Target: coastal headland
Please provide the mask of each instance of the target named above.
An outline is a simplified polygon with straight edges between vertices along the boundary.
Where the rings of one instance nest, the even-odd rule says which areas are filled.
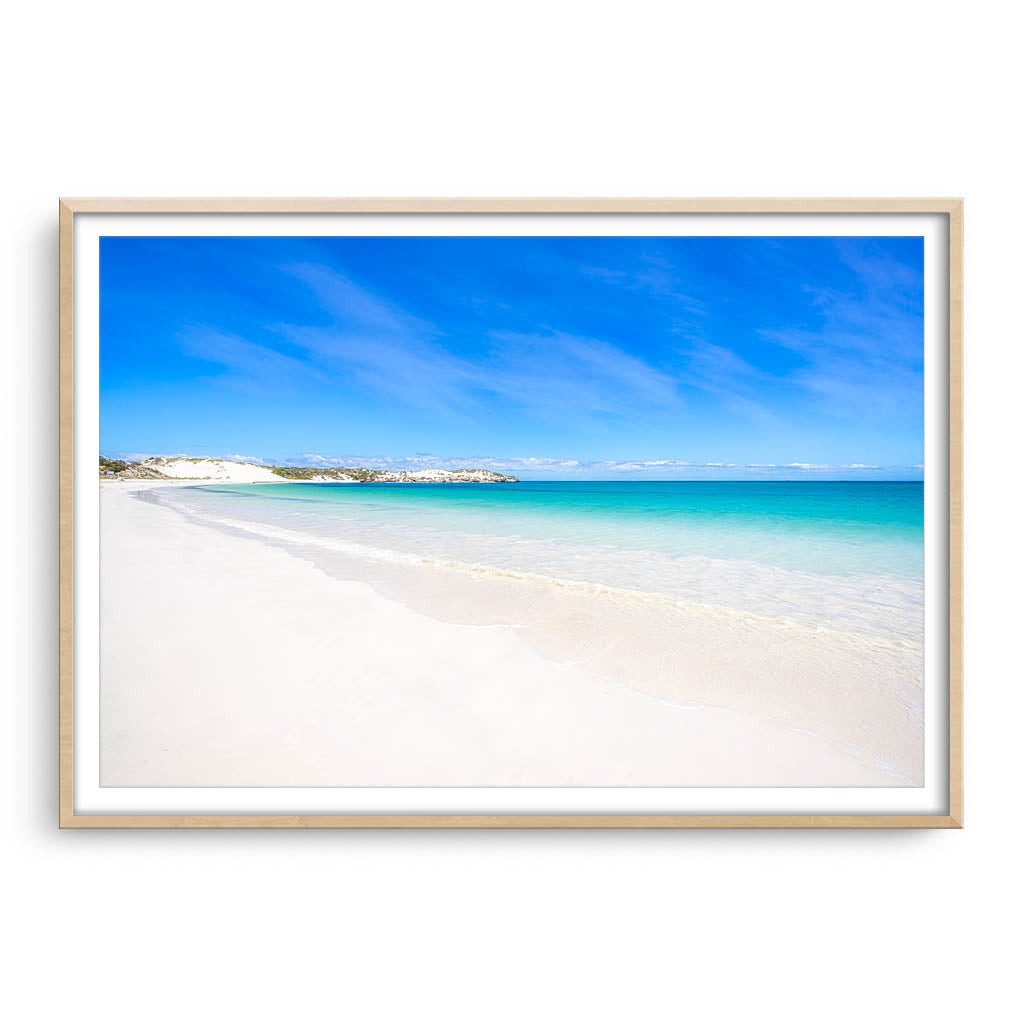
[[[98,459],[100,478],[128,480],[200,480],[239,483],[321,482],[351,483],[518,483],[517,477],[482,469],[393,471],[360,467],[330,467],[280,466],[232,460],[182,456],[168,457],[151,457],[137,461],[103,458]]]

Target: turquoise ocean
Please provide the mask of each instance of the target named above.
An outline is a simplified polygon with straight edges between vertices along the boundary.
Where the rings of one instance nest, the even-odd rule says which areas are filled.
[[[328,562],[332,555],[391,563],[422,564],[620,591],[639,597],[700,604],[920,644],[923,630],[923,485],[919,482],[776,482],[525,481],[508,484],[386,484],[296,483],[204,486],[160,489],[150,497],[204,523],[253,535]]]

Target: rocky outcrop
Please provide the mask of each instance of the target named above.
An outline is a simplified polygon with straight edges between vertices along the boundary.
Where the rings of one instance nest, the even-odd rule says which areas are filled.
[[[518,478],[483,469],[453,470],[426,470],[410,472],[397,472],[356,467],[344,467],[327,469],[310,467],[273,467],[272,471],[283,479],[316,482],[385,482],[408,483],[485,483],[518,482]]]

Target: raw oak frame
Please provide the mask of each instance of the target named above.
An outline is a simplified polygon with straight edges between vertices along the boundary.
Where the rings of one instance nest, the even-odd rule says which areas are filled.
[[[963,828],[962,469],[963,200],[958,198],[735,198],[731,199],[453,198],[64,198],[59,204],[59,428],[60,448],[59,471],[59,823],[61,828],[505,828],[754,829],[777,828]],[[73,401],[73,246],[74,216],[79,213],[337,214],[342,213],[587,213],[774,214],[787,213],[942,214],[948,216],[949,320],[949,617],[948,814],[897,815],[662,815],[639,814],[383,815],[147,815],[75,814],[73,799],[73,456],[74,434]]]

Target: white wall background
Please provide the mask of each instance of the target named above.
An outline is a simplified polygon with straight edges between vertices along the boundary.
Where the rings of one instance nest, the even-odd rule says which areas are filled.
[[[1009,983],[1019,967],[1021,784],[1020,553],[1021,181],[1019,10],[997,3],[570,3],[201,3],[151,4],[100,2],[18,4],[6,11],[2,75],[2,430],[3,448],[0,768],[6,985],[2,1002],[25,1001],[12,1020],[194,1021],[347,1018],[354,1020],[897,1020],[1003,1019],[1017,1001]],[[59,833],[56,828],[56,445],[57,195],[965,195],[967,199],[967,830],[953,833],[458,834]]]

